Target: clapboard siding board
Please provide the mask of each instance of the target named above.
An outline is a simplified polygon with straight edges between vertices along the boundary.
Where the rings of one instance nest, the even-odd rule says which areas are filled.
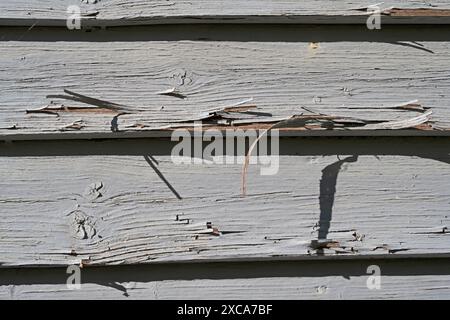
[[[304,112],[302,106],[327,114],[384,120],[407,119],[417,114],[413,112],[397,111],[382,108],[417,99],[424,106],[433,109],[432,119],[439,127],[448,127],[450,110],[450,82],[447,70],[450,41],[426,41],[419,44],[400,43],[335,41],[319,43],[317,48],[307,42],[164,41],[100,42],[5,41],[0,43],[1,52],[0,65],[2,72],[0,106],[0,134],[6,140],[8,135],[59,133],[76,121],[82,120],[82,128],[76,131],[82,133],[111,133],[111,122],[116,112],[59,112],[59,117],[47,114],[27,114],[26,110],[43,108],[52,100],[68,106],[83,106],[77,102],[46,98],[47,94],[62,94],[65,89],[129,106],[131,113],[119,117],[118,126],[120,131],[148,130],[188,119],[197,119],[205,110],[231,104],[251,98],[260,111],[271,114],[274,118],[285,117]],[[174,87],[184,95],[186,99],[156,94]],[[369,107],[366,109],[351,109],[354,107]]]
[[[415,259],[412,265],[410,259],[392,257],[388,259],[372,259],[329,261],[271,261],[161,264],[85,268],[81,269],[81,288],[76,291],[65,286],[68,276],[65,268],[23,268],[3,269],[0,275],[0,299],[82,299],[86,297],[102,299],[184,299],[187,295],[192,299],[246,299],[250,296],[254,299],[359,299],[413,299],[419,296],[425,299],[448,299],[450,286],[449,269],[450,260],[446,258],[422,259]],[[371,272],[368,268],[378,266],[381,276],[378,289],[369,289]]]
[[[324,249],[323,255],[330,258],[344,256],[354,257],[384,255],[444,255],[450,254],[448,226],[449,194],[448,185],[450,168],[447,162],[415,157],[383,156],[378,159],[372,156],[361,156],[357,159],[344,157],[281,157],[279,174],[271,176],[260,176],[259,167],[251,165],[247,181],[247,196],[241,197],[241,165],[196,164],[174,165],[169,157],[158,157],[153,164],[166,181],[161,178],[143,157],[119,156],[86,156],[82,157],[0,157],[1,188],[0,209],[2,218],[0,222],[1,237],[0,246],[2,267],[16,266],[85,264],[95,265],[135,264],[168,261],[172,262],[266,258],[283,256],[304,259],[314,258],[318,252],[309,245],[319,237],[339,241],[338,249]],[[335,188],[334,207],[330,208]],[[331,220],[329,229],[326,223]]]
[[[65,268],[28,268],[2,269],[0,276],[0,299],[84,299],[88,297],[92,299],[185,299],[186,295],[193,299],[246,299],[250,296],[255,299],[415,299],[419,296],[424,299],[448,299],[450,284],[448,259],[415,259],[412,265],[408,259],[382,259],[327,261],[256,261],[252,262],[186,263],[85,268],[81,269],[81,288],[77,290],[69,289],[66,284],[68,275]],[[367,269],[371,266],[378,266],[381,273],[380,289],[369,289],[367,283],[371,274]]]
[[[85,24],[106,26],[142,24],[197,23],[213,22],[227,23],[365,23],[367,13],[363,10],[357,10],[374,4],[373,1],[333,1],[329,0],[313,1],[258,1],[254,0],[248,1],[239,0],[227,1],[208,0],[198,1],[145,1],[107,0],[99,1],[95,4],[87,4],[81,1],[34,0],[30,1],[25,0],[13,1],[1,0],[0,5],[0,24],[7,25],[31,25],[35,24],[51,26],[64,26],[68,17],[67,8],[71,5],[79,5],[83,13],[87,18]],[[379,5],[381,9],[385,9],[394,7],[404,9],[450,9],[450,1],[414,1],[401,0],[397,1],[386,1]],[[429,14],[419,14],[422,19],[415,17],[386,17],[385,22],[394,23],[449,23],[448,17],[429,18]]]
[[[88,283],[82,285],[81,290],[74,290],[68,289],[65,283],[56,284],[5,285],[0,287],[0,299],[17,299],[21,300],[32,299],[71,299],[83,300],[87,298],[92,299],[132,299],[159,300],[172,299],[179,300],[190,299],[245,300],[250,298],[263,300],[284,299],[294,300],[301,299],[403,299],[431,299],[446,300],[450,298],[450,276],[416,276],[412,277],[388,276],[382,277],[382,290],[369,290],[366,285],[367,277],[354,277],[347,279],[341,276],[323,277],[319,279],[315,278],[296,277],[247,279],[231,279],[219,280],[203,279],[183,281],[179,280],[140,282],[128,282],[117,284],[119,288]]]

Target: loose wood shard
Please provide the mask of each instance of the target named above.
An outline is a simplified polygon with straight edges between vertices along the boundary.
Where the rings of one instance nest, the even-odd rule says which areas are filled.
[[[82,113],[103,114],[110,114],[108,113],[116,114],[117,112],[116,110],[112,110],[108,108],[92,107],[70,106],[59,104],[51,104],[44,107],[45,108],[26,110],[26,114],[39,114],[39,113],[52,115],[59,116],[60,113]]]
[[[432,113],[431,109],[423,114],[416,117],[404,120],[392,121],[384,122],[376,124],[369,124],[365,126],[363,128],[376,130],[381,129],[385,129],[396,130],[410,128],[418,126],[423,124],[429,121]]]
[[[348,127],[356,127],[361,129],[378,130],[384,129],[391,130],[398,130],[410,128],[416,128],[428,122],[433,111],[429,110],[423,114],[406,120],[388,121],[372,121],[348,117],[331,116],[323,114],[303,115],[293,116],[287,119],[277,122],[261,133],[259,137],[252,143],[245,157],[242,170],[241,179],[241,187],[242,195],[246,196],[246,182],[250,156],[260,139],[264,136],[271,130],[279,128],[287,128],[306,127],[308,123],[313,123],[321,127],[334,128],[339,127],[343,128]],[[414,109],[420,108],[416,101],[405,104],[402,104],[401,107],[413,105]]]
[[[185,99],[187,96],[181,93],[178,89],[174,88],[172,88],[170,89],[156,93],[159,95],[163,95],[170,96],[182,99]]]
[[[80,130],[85,127],[85,124],[83,120],[82,119],[78,120],[73,122],[73,123],[60,128],[60,132],[61,131]]]
[[[418,101],[419,100],[413,100],[408,102],[401,104],[390,106],[383,107],[379,107],[379,109],[404,110],[407,111],[425,112],[430,109],[429,107],[425,107],[421,105]],[[359,110],[357,109],[368,110],[373,109],[373,107],[345,107],[352,110]]]
[[[80,94],[64,89],[64,92],[68,95],[48,95],[47,98],[53,98],[69,100],[73,101],[80,102],[90,105],[97,106],[97,107],[111,110],[124,112],[125,111],[130,111],[129,107],[124,105],[111,102],[94,98],[84,95]]]

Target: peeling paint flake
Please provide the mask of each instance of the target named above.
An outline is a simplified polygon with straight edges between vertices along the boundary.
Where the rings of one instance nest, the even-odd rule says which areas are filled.
[[[76,121],[68,125],[64,126],[59,129],[61,131],[67,131],[80,130],[85,127],[85,122],[81,119]]]
[[[450,17],[450,9],[446,9],[424,8],[408,9],[400,8],[392,8],[382,11],[383,15],[388,15],[394,17]]]
[[[183,94],[177,89],[175,87],[170,89],[158,92],[156,94],[160,95],[164,95],[178,98],[183,99],[187,98],[187,96]]]

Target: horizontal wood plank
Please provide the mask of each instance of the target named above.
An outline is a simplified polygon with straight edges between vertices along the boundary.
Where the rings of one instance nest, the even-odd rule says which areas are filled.
[[[269,299],[418,299],[448,299],[450,295],[449,259],[415,259],[413,264],[407,259],[390,259],[386,260],[372,259],[370,260],[335,261],[307,261],[295,262],[291,261],[235,263],[172,264],[85,268],[81,269],[81,288],[77,290],[69,289],[66,284],[68,275],[65,268],[38,268],[0,269],[0,299],[87,299],[167,299],[212,299]],[[366,268],[374,265],[379,266],[381,273],[380,289],[371,291],[367,286],[370,274]]]
[[[296,1],[292,0],[282,1],[250,1],[236,0],[228,1],[206,0],[192,2],[182,0],[170,1],[160,0],[151,2],[131,0],[86,1],[75,3],[69,0],[58,1],[54,0],[21,0],[17,1],[0,1],[0,24],[7,25],[34,25],[38,19],[39,25],[50,26],[65,26],[68,15],[67,8],[71,5],[79,5],[85,18],[83,23],[90,26],[111,26],[140,24],[213,23],[365,23],[368,14],[366,8],[374,3],[370,1],[361,1],[357,2],[345,0]],[[384,23],[449,23],[448,10],[442,11],[450,8],[449,2],[444,0],[422,1],[392,0],[379,4],[380,9],[385,10]],[[403,9],[390,12],[389,8],[396,8]],[[421,9],[415,12],[410,9]]]
[[[431,118],[439,128],[449,127],[450,84],[445,67],[450,49],[450,41],[402,42],[365,42],[341,41],[309,42],[304,40],[281,42],[207,41],[167,41],[99,42],[5,41],[0,43],[1,50],[0,67],[4,76],[0,82],[2,93],[0,100],[0,134],[4,140],[10,135],[30,134],[30,138],[41,133],[110,133],[113,137],[112,124],[116,120],[116,131],[139,131],[162,127],[182,121],[200,119],[206,110],[238,103],[253,98],[251,102],[264,117],[277,119],[306,112],[303,107],[322,113],[373,120],[400,120],[417,116],[416,112],[390,109],[391,106],[414,100],[433,111]],[[64,94],[64,88],[89,96],[126,105],[129,112],[113,120],[118,113],[110,110],[72,108],[86,106],[79,102],[48,98],[45,96]],[[46,106],[52,101],[64,105],[57,115],[31,112]],[[174,89],[181,94],[182,98],[160,93]],[[101,38],[101,31],[95,38]]]
[[[247,196],[241,197],[241,164],[221,165],[212,163],[175,165],[168,156],[94,156],[62,157],[0,157],[0,197],[1,266],[82,264],[87,265],[105,265],[181,261],[235,260],[252,258],[289,257],[308,259],[323,255],[330,258],[345,256],[354,257],[384,255],[446,255],[450,253],[448,245],[449,203],[448,183],[450,171],[448,158],[436,159],[402,156],[343,156],[339,157],[282,156],[278,175],[260,176],[259,166],[251,165],[247,180]],[[316,243],[326,239],[334,241],[334,245],[322,247]],[[142,150],[142,155],[151,154],[151,150]]]
[[[250,298],[259,300],[286,299],[292,300],[303,299],[317,300],[322,299],[394,299],[411,300],[423,299],[446,300],[450,298],[450,276],[425,276],[405,277],[399,276],[383,278],[382,290],[369,290],[366,286],[367,277],[354,277],[347,279],[341,276],[324,277],[319,279],[315,278],[294,277],[224,280],[216,280],[204,279],[184,281],[125,282],[108,286],[92,283],[84,284],[81,290],[74,290],[68,289],[65,283],[43,285],[39,284],[25,285],[12,285],[0,286],[0,299],[40,300],[53,299],[61,300],[110,299],[143,299],[147,300],[170,299],[182,300],[187,298],[197,300],[205,299],[232,300],[240,299],[245,300]]]

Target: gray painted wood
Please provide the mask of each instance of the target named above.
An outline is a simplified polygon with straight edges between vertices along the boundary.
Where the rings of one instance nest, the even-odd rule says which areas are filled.
[[[120,289],[125,288],[128,296],[124,295],[124,291],[111,287],[107,287],[96,284],[83,284],[81,290],[69,290],[65,284],[35,285],[14,285],[0,286],[0,299],[56,299],[60,300],[75,299],[83,300],[88,299],[138,299],[153,300],[175,299],[180,300],[187,299],[211,299],[228,300],[241,299],[245,300],[250,298],[263,300],[280,299],[394,299],[438,299],[447,300],[450,296],[450,276],[444,276],[386,277],[383,282],[384,290],[368,290],[365,286],[368,277],[359,277],[348,279],[338,276],[324,277],[319,279],[298,277],[247,279],[225,280],[214,280],[204,279],[184,281],[125,282],[120,284]]]
[[[259,107],[257,111],[281,118],[304,112],[302,106],[327,114],[384,120],[407,119],[418,114],[413,112],[390,110],[385,107],[418,99],[423,106],[433,109],[432,119],[440,127],[449,127],[450,85],[446,67],[450,46],[448,41],[426,41],[416,44],[409,42],[375,42],[331,41],[319,42],[318,47],[305,40],[284,42],[202,41],[164,41],[100,42],[5,41],[0,43],[1,50],[0,67],[4,76],[0,84],[2,95],[0,99],[0,134],[5,138],[9,135],[46,133],[111,133],[111,122],[117,113],[109,110],[98,112],[59,112],[59,116],[44,114],[27,114],[26,110],[43,108],[51,101],[69,106],[83,106],[78,102],[46,98],[47,95],[62,94],[64,89],[129,106],[130,113],[118,117],[118,130],[123,131],[140,131],[163,126],[187,119],[198,119],[203,111],[253,98],[250,103]],[[184,95],[184,99],[157,93],[174,87]]]
[[[223,23],[365,23],[367,13],[363,10],[357,10],[374,4],[373,1],[322,0],[318,1],[259,1],[255,0],[247,1],[240,0],[224,1],[211,0],[193,1],[140,1],[106,0],[99,1],[95,4],[86,4],[85,1],[27,0],[13,1],[1,0],[0,5],[0,23],[7,25],[33,25],[38,18],[40,25],[63,26],[68,15],[66,11],[69,5],[79,5],[87,18],[84,23],[91,25],[104,25],[157,24],[218,22]],[[444,0],[422,1],[394,0],[380,4],[381,10],[393,7],[407,9],[423,8],[428,9],[446,9],[450,8],[449,2]],[[425,17],[421,19],[405,17],[398,18],[384,17],[385,23],[449,23],[448,17],[441,17],[435,18]]]
[[[0,270],[0,299],[84,299],[88,297],[92,299],[184,299],[188,297],[192,299],[269,299],[418,299],[448,299],[450,295],[449,259],[415,259],[413,264],[407,259],[401,260],[397,259],[379,260],[370,260],[299,262],[277,261],[279,262],[175,264],[88,268],[81,269],[81,290],[70,290],[66,285],[68,275],[65,268],[46,268],[32,269],[28,268]],[[367,267],[377,265],[381,270],[380,289],[369,290],[366,284],[369,277]]]
[[[448,159],[435,160],[416,157],[384,156],[334,157],[281,157],[279,174],[271,176],[260,176],[259,166],[251,165],[247,181],[247,197],[241,197],[241,165],[196,164],[174,165],[169,157],[105,156],[63,157],[0,157],[1,186],[0,210],[2,217],[0,224],[2,239],[0,246],[2,266],[63,265],[81,263],[88,265],[151,263],[160,261],[225,260],[289,256],[301,259],[310,259],[321,253],[330,258],[348,255],[352,257],[386,255],[448,255],[449,194],[448,185],[450,170]],[[335,247],[321,249],[315,245],[318,239],[339,241]],[[142,150],[142,154],[151,154],[152,150]]]
[[[416,99],[433,111],[433,120],[438,127],[449,127],[449,85],[447,67],[449,49],[448,27],[389,27],[389,23],[449,24],[447,12],[414,11],[412,17],[382,16],[383,31],[370,32],[363,26],[271,26],[267,23],[300,24],[364,24],[368,13],[356,10],[372,2],[330,1],[151,1],[99,1],[94,5],[82,5],[84,27],[92,32],[71,32],[65,29],[67,1],[44,0],[40,1],[0,1],[0,26],[0,39],[0,92],[0,136],[3,141],[0,146],[0,299],[60,298],[198,298],[235,299],[244,298],[327,299],[418,298],[442,299],[450,297],[448,265],[449,157],[446,137],[427,145],[425,139],[363,141],[357,140],[338,143],[325,139],[307,144],[298,137],[285,146],[277,176],[259,176],[259,166],[250,166],[246,197],[241,196],[242,164],[218,165],[211,163],[174,165],[168,155],[168,141],[156,139],[153,133],[143,132],[150,140],[133,140],[143,131],[203,116],[204,111],[252,98],[252,103],[276,119],[303,112],[302,106],[328,114],[386,120],[410,119],[414,112],[385,108]],[[58,111],[59,115],[26,113],[47,105],[51,99],[70,108],[81,104],[45,97],[62,93],[66,89],[128,106],[129,114],[119,116],[114,132],[110,132],[116,112],[105,110]],[[65,285],[65,265],[83,265],[83,290],[70,292]],[[448,1],[391,1],[383,3],[384,7],[449,9]],[[365,267],[369,264],[382,265],[383,290],[367,290]],[[93,27],[134,25],[154,24],[159,26],[97,29]],[[81,141],[90,138],[126,138],[130,140]],[[386,131],[364,132],[357,135],[390,135]],[[417,131],[407,130],[394,135],[417,135]],[[177,96],[164,94],[174,89]],[[15,139],[34,141],[8,142]]]

